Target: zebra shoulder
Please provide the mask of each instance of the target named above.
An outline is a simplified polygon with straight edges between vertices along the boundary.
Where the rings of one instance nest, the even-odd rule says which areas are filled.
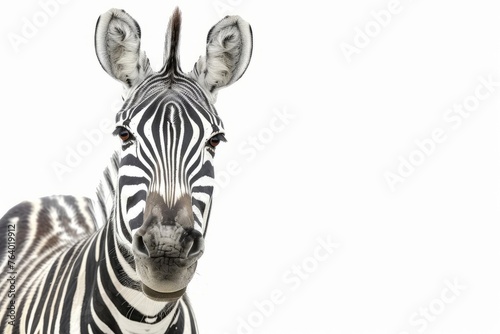
[[[58,248],[71,245],[92,233],[96,230],[96,219],[92,201],[87,197],[62,196],[55,196],[43,197],[33,201],[24,201],[11,208],[0,220],[0,245],[12,245],[18,255],[24,252],[33,242],[48,248]],[[0,261],[6,259],[5,253],[8,249],[3,246],[0,250]]]

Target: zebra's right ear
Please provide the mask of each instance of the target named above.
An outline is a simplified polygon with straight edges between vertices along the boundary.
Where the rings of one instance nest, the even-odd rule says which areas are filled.
[[[95,39],[95,48],[98,59],[101,65],[108,74],[112,77],[123,83],[127,91],[142,82],[146,76],[152,72],[148,59],[145,53],[140,50],[141,32],[139,25],[132,17],[123,10],[117,9],[111,9],[100,16],[96,24]]]
[[[213,26],[208,33],[206,51],[204,55],[200,57],[190,74],[205,90],[210,96],[213,102],[215,102],[218,90],[228,86],[239,80],[246,70],[250,62],[252,54],[253,43],[252,32],[250,25],[238,16],[227,16]]]

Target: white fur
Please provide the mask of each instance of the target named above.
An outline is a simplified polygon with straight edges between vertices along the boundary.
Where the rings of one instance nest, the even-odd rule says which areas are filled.
[[[215,103],[218,90],[234,83],[242,76],[249,64],[253,49],[252,33],[250,25],[238,16],[227,16],[212,27],[208,35],[205,55],[201,57],[195,65],[193,70],[188,75],[199,83],[205,91],[211,102]],[[96,30],[95,39],[96,52],[100,62],[107,73],[124,84],[125,88],[125,96],[147,76],[153,72],[145,53],[140,50],[140,30],[136,21],[124,11],[116,9],[111,9],[100,17]],[[167,32],[164,59],[168,59],[170,50],[169,43],[172,33],[170,22]]]
[[[238,16],[228,16],[215,25],[208,33],[206,54],[199,59],[190,75],[203,87],[212,98],[212,102],[215,102],[218,90],[234,83],[242,76],[249,64],[252,53],[253,42],[250,25]]]
[[[134,19],[124,11],[116,9],[112,9],[100,16],[96,29],[95,40],[96,54],[102,66],[109,75],[123,83],[127,91],[143,81],[144,78],[152,72],[148,59],[145,53],[140,50],[140,32],[139,27]]]

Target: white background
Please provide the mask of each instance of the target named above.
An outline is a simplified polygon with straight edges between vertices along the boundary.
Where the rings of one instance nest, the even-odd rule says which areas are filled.
[[[15,34],[21,37],[23,26],[44,14],[38,0],[4,2],[0,10],[2,75],[0,133],[0,211],[4,212],[21,200],[54,194],[91,194],[117,140],[108,133],[72,170],[58,177],[53,164],[64,164],[70,152],[87,140],[83,131],[98,131],[101,120],[113,119],[122,88],[100,68],[94,53],[93,34],[98,15],[112,7],[124,8],[141,24],[144,46],[156,70],[161,66],[164,32],[171,12],[177,4],[183,12],[181,62],[187,72],[202,53],[208,29],[226,14],[238,14],[251,23],[254,34],[254,55],[248,71],[238,83],[219,94],[217,109],[223,118],[229,141],[217,149],[218,176],[228,172],[227,164],[237,166],[215,200],[204,256],[190,289],[201,333],[448,333],[500,333],[500,228],[500,167],[499,128],[500,86],[493,87],[491,93],[458,125],[445,120],[449,108],[473,99],[481,77],[500,81],[500,7],[490,0],[460,1],[401,0],[383,28],[372,14],[390,6],[389,0],[319,2],[222,0],[212,1],[66,1],[47,22],[39,21],[37,31],[15,49],[9,39]],[[392,191],[384,175],[397,172],[402,160],[412,157],[420,163]],[[446,137],[423,156],[416,143],[428,140],[436,129],[444,131]],[[288,113],[291,118],[276,131],[268,130],[277,112]],[[251,137],[260,137],[259,152],[243,154],[241,147],[249,149]],[[361,45],[348,61],[340,45]],[[339,246],[330,254],[324,251],[319,240],[336,242]],[[358,31],[372,28],[367,42]],[[460,285],[455,294],[447,287],[451,283]],[[291,271],[295,265],[302,269],[302,277]],[[268,301],[278,293],[280,300]]]

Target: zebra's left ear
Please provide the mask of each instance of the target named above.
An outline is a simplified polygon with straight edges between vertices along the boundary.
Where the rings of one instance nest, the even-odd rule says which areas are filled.
[[[146,76],[152,72],[149,62],[149,60],[144,52],[140,50],[141,32],[139,25],[132,17],[123,10],[117,9],[111,9],[100,16],[96,24],[95,39],[95,50],[100,63],[104,70],[112,77],[123,83],[126,91],[143,81]]]
[[[227,16],[213,26],[209,32],[207,38],[206,56],[201,56],[190,75],[209,93],[215,102],[218,90],[221,88],[226,87],[237,81],[245,72],[249,64],[252,54],[253,42],[251,26],[245,21],[238,16]]]

